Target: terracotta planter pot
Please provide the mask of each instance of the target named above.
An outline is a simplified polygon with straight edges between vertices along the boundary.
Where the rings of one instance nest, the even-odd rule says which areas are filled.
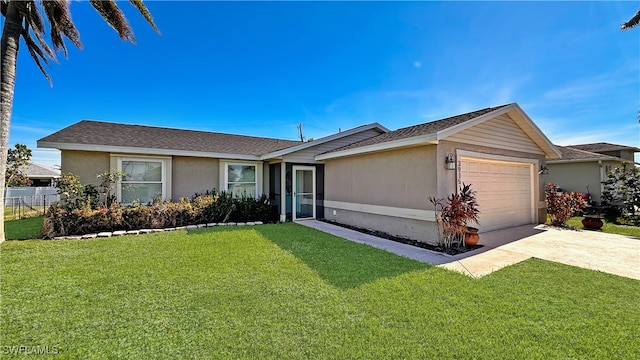
[[[582,221],[584,228],[589,229],[598,230],[602,228],[603,224],[602,220],[600,218],[594,217],[584,217]]]
[[[479,238],[478,229],[470,227],[468,227],[466,232],[465,235],[465,244],[468,246],[473,246],[477,244],[479,240]]]

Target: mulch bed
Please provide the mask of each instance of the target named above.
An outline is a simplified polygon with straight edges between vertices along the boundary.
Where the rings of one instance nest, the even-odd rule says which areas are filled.
[[[433,251],[452,255],[456,255],[484,247],[479,244],[472,246],[462,246],[464,247],[455,246],[450,249],[445,249],[439,246],[407,238],[395,236],[381,231],[361,228],[345,224],[330,220],[322,219],[318,219],[321,221],[356,231],[367,234],[386,239],[405,244]]]

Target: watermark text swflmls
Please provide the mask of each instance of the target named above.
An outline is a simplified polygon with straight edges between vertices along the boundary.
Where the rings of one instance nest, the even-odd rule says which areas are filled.
[[[43,346],[38,345],[34,346],[30,345],[20,345],[6,346],[2,345],[4,346],[0,346],[0,354],[3,355],[54,355],[59,353],[59,346],[51,346],[47,345]]]

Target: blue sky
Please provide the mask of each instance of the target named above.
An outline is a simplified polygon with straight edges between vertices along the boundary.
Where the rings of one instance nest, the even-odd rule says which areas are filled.
[[[36,148],[36,140],[83,119],[90,119],[292,139],[298,139],[297,124],[302,123],[305,137],[317,138],[373,121],[393,129],[516,101],[554,143],[564,145],[592,142],[608,142],[640,146],[640,125],[637,120],[640,103],[640,28],[622,32],[618,28],[640,8],[638,2],[209,2],[154,2],[146,2],[162,33],[157,35],[128,3],[120,2],[136,34],[137,46],[121,41],[86,2],[72,2],[71,10],[85,49],[79,50],[69,45],[69,57],[48,68],[54,84],[51,88],[22,46],[18,61],[17,80],[9,144],[24,143],[35,152],[32,161],[46,165],[60,164],[58,151]]]

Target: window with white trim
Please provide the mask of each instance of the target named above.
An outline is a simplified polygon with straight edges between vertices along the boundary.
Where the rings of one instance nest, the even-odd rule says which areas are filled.
[[[227,192],[232,192],[234,195],[239,197],[244,196],[257,197],[258,181],[258,169],[257,165],[236,163],[227,163],[225,171],[226,189]]]
[[[166,197],[166,167],[165,160],[161,159],[145,158],[118,158],[118,169],[125,173],[120,183],[118,194],[121,202],[127,204],[137,201],[143,204],[147,204],[158,198],[163,199]]]

